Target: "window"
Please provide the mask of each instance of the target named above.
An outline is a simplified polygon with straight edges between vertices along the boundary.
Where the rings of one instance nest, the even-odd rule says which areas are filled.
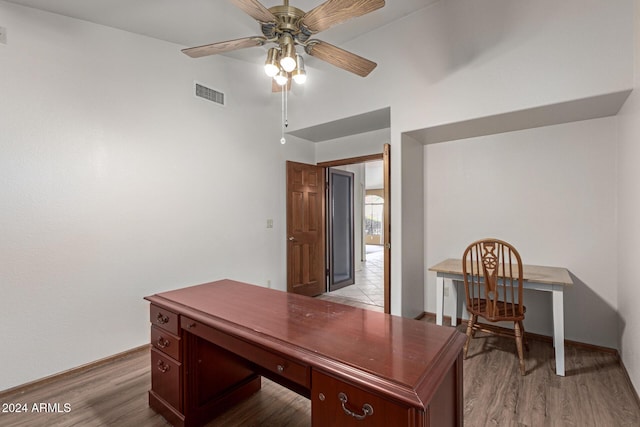
[[[381,242],[383,227],[384,204],[384,200],[382,197],[375,195],[366,195],[365,200],[365,232],[367,236],[376,237],[377,242]]]

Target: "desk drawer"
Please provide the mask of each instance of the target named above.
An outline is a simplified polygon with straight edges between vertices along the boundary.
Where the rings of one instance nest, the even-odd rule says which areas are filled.
[[[180,347],[181,341],[180,337],[172,334],[152,324],[151,331],[151,343],[155,349],[169,356],[177,361],[181,361],[181,354]]]
[[[338,379],[314,370],[311,377],[313,383],[311,396],[312,406],[312,424],[323,426],[339,426],[344,427],[365,425],[370,427],[405,426],[424,425],[424,412],[416,413],[413,409],[399,405],[382,397]]]
[[[152,324],[157,326],[175,335],[179,335],[179,329],[178,316],[177,314],[155,305],[151,303],[150,308],[150,320]]]
[[[151,364],[152,390],[169,404],[179,411],[182,410],[181,400],[182,392],[181,388],[182,386],[182,365],[153,348],[151,351]]]
[[[280,376],[308,388],[310,387],[310,368],[295,361],[289,358],[238,338],[234,337],[209,326],[203,324],[192,319],[182,316],[181,319],[181,326],[185,330],[223,348]]]

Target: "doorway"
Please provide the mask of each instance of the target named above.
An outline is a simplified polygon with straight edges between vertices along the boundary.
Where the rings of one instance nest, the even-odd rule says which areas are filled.
[[[360,164],[369,165],[377,161],[382,161],[383,197],[385,201],[380,245],[375,245],[377,250],[367,251],[367,246],[364,240],[354,240],[362,244],[359,255],[357,247],[354,252],[357,260],[363,260],[378,276],[382,274],[382,291],[378,291],[378,297],[374,303],[369,302],[366,308],[390,313],[390,263],[391,259],[390,206],[390,144],[384,144],[383,153],[320,163],[316,165],[304,164],[287,161],[287,291],[311,296],[326,295],[329,269],[327,262],[327,233],[326,210],[328,195],[325,191],[325,179],[321,179],[329,168]],[[363,215],[354,214],[354,235],[358,230],[363,231],[366,222]],[[358,276],[368,272],[355,270],[355,284],[344,287],[344,292],[358,284],[365,284],[366,280]],[[379,257],[378,267],[373,266],[375,257]],[[358,204],[364,203],[364,190],[361,197]],[[380,304],[380,293],[384,302]]]
[[[389,172],[389,146],[385,145],[383,154],[326,162],[317,164],[329,171],[338,169],[355,176],[353,188],[354,223],[351,241],[354,249],[355,271],[353,282],[336,288],[329,286],[326,297],[343,299],[372,307],[388,313],[390,309],[390,211],[389,197],[390,193]],[[327,213],[327,229],[331,229],[331,205]],[[332,252],[330,235],[327,241],[327,254]],[[332,257],[327,255],[327,269],[331,270]],[[331,179],[326,180],[330,188]]]

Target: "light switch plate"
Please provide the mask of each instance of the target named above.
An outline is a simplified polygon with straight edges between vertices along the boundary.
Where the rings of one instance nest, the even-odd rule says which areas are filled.
[[[7,29],[4,27],[0,27],[0,44],[7,44]]]

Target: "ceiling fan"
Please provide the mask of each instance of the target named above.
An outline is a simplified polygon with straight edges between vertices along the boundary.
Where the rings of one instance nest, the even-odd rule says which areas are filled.
[[[235,5],[256,20],[261,26],[262,36],[255,36],[231,40],[185,49],[181,51],[191,57],[195,58],[223,53],[245,48],[273,43],[278,46],[269,49],[264,71],[277,83],[273,90],[290,84],[291,78],[298,83],[303,83],[307,79],[302,57],[296,53],[296,46],[302,46],[307,54],[362,77],[366,77],[377,65],[376,63],[323,41],[310,38],[315,34],[347,20],[367,14],[384,6],[385,0],[328,0],[308,12],[289,5],[289,0],[284,0],[284,4],[267,8],[257,0],[229,0]]]

